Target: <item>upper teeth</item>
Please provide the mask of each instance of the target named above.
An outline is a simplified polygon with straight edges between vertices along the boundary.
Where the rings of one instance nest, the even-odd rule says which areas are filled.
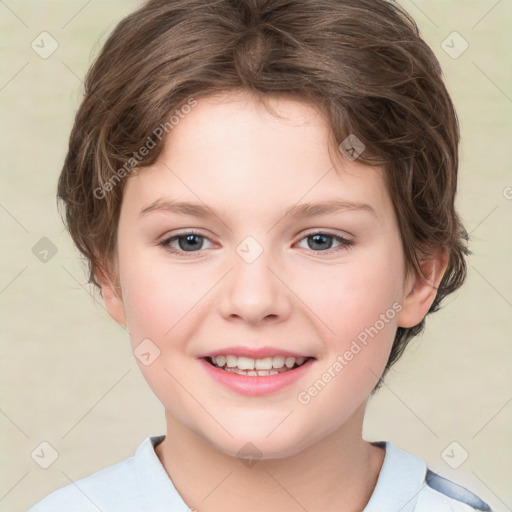
[[[211,358],[214,364],[220,367],[226,366],[243,370],[261,370],[280,369],[285,367],[291,368],[296,364],[301,365],[305,362],[306,358],[302,357],[297,358],[293,357],[289,357],[279,356],[255,359],[242,356],[226,355],[219,355]]]

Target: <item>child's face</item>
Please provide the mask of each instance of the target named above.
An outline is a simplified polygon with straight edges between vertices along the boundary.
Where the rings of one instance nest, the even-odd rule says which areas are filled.
[[[280,120],[246,96],[232,94],[228,97],[203,98],[171,132],[158,163],[127,180],[118,229],[118,264],[122,301],[106,293],[107,307],[116,320],[127,323],[133,349],[146,340],[136,353],[145,352],[139,365],[147,381],[167,410],[168,421],[183,425],[218,450],[234,455],[249,441],[267,458],[295,454],[339,429],[358,433],[368,397],[386,363],[397,327],[408,311],[402,305],[411,285],[406,277],[399,231],[381,170],[340,158],[334,169],[328,151],[329,126],[307,103],[281,98],[274,106],[289,119]],[[238,354],[241,346],[250,349],[267,348],[271,357],[289,352],[313,359],[300,369],[278,376],[240,376],[213,368],[202,356],[216,350],[225,355]],[[306,216],[283,216],[287,208],[336,200],[347,204],[337,211]],[[210,207],[216,215],[201,216],[173,212],[166,208],[146,208],[170,200]],[[168,248],[158,244],[173,236],[193,230],[200,236],[173,240]],[[258,385],[258,378],[270,382],[268,389]],[[283,378],[284,386],[274,384]]]

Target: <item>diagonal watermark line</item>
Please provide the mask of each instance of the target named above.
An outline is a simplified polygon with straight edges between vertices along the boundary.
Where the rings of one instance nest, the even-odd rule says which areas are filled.
[[[439,26],[435,23],[433,19],[427,15],[427,13],[418,6],[413,0],[408,0],[427,18],[438,30],[439,28]]]
[[[17,485],[30,473],[28,472],[27,472],[2,496],[0,497],[0,501],[2,501]]]
[[[107,392],[82,416],[61,438],[61,440],[65,438],[87,415],[114,389],[131,371],[131,369],[129,369],[122,377],[117,380],[115,384],[111,386]]]
[[[104,512],[85,492],[63,471],[61,469],[62,474],[87,498],[100,512]]]
[[[468,233],[471,234],[496,210],[499,206],[500,205],[496,205],[478,224]]]
[[[509,97],[498,85],[492,78],[488,75],[473,61],[471,61],[476,68],[496,87],[510,102],[512,102],[512,98]]]
[[[316,187],[320,181],[322,181],[334,168],[334,166],[333,166],[319,178],[316,183],[313,184],[299,199],[295,204],[294,206],[298,205],[300,201]],[[271,227],[266,233],[267,234],[271,231],[283,220],[285,216],[283,216],[273,225]]]
[[[494,496],[504,504],[509,511],[511,511],[512,509],[499,497],[497,493],[490,488],[488,484],[481,479],[473,470],[472,472],[475,476]]]
[[[191,310],[195,308],[198,303],[203,300],[203,299],[223,278],[234,268],[232,267],[205,293],[190,307],[188,311],[185,312],[180,318],[172,327],[168,329],[164,335],[165,336],[173,329],[174,329],[179,322],[187,315],[189,314]]]
[[[183,179],[178,176],[175,171],[173,171],[164,161],[163,164],[176,178],[180,180],[183,185],[195,195],[198,199],[205,207],[209,208],[209,206],[198,196],[196,192],[191,189],[183,180]],[[231,228],[224,223],[222,219],[217,216],[213,211],[212,214],[231,232],[232,232]]]
[[[28,440],[29,436],[10,418],[2,409],[1,410],[0,408],[0,413],[1,413],[18,429]]]
[[[19,220],[4,206],[0,203],[0,207],[25,231],[28,235],[29,232]]]
[[[481,274],[475,266],[472,266],[472,268],[495,292],[511,307],[512,307],[512,303],[498,290]]]
[[[214,491],[218,489],[218,488],[233,472],[234,471],[230,471],[219,483],[219,484],[214,487],[201,501],[202,502],[204,502]],[[193,510],[195,509],[190,509]]]
[[[439,439],[439,437],[435,432],[417,413],[398,396],[389,386],[386,382],[382,381],[382,385],[384,385],[402,404],[421,422],[435,437]],[[379,378],[379,376],[370,368],[367,369],[376,377]]]
[[[6,2],[4,0],[0,0],[0,3],[4,5],[26,28],[29,28],[29,26],[23,21],[21,17],[16,14],[12,9],[12,8],[8,6]]]
[[[19,277],[28,267],[28,265],[27,265],[12,279],[11,280],[1,291],[0,289],[0,295]]]
[[[174,376],[169,372],[167,368],[164,368],[164,371],[171,377],[203,410],[217,423],[229,436],[233,438],[233,436],[206,408],[206,407],[201,404]]]
[[[75,73],[73,69],[61,59],[62,64],[79,80],[83,85],[84,83],[81,77],[76,73]]]
[[[488,426],[495,417],[512,401],[512,398],[511,398],[482,426],[472,437],[471,439],[473,440],[476,436],[480,434],[484,428]]]
[[[103,103],[107,109],[115,118],[120,124],[122,124],[120,119],[119,118],[109,107],[103,98],[101,97],[96,93],[91,93],[91,95],[95,97],[95,98]],[[80,76],[76,73],[75,73],[73,69],[61,59],[62,64],[79,80],[82,85],[84,85],[84,82]]]
[[[99,305],[106,311],[107,311],[105,306],[104,303],[99,300],[79,281],[75,278],[71,272],[66,269],[63,265],[60,265],[63,269],[89,296]],[[120,327],[126,332],[128,332],[127,327],[118,323],[119,327]]]
[[[482,20],[486,18],[489,13],[500,3],[501,3],[501,0],[498,0],[480,19],[471,27],[472,31]]]
[[[308,512],[308,510],[290,493],[273,475],[267,470],[265,470],[268,475],[279,485],[292,500],[306,512]]]
[[[278,423],[265,437],[267,438],[283,423],[294,411],[295,410],[291,410],[285,417],[285,418]]]
[[[419,490],[402,506],[400,508],[397,512],[400,512],[412,502],[413,500],[417,500],[420,494],[426,486],[426,483],[424,482]],[[416,504],[416,501],[415,502],[414,504]]]
[[[84,290],[91,298],[105,310],[106,310],[106,308],[104,304],[95,297],[94,296],[73,274],[62,265],[60,265],[63,270]]]
[[[268,270],[281,281],[296,298],[315,315],[332,334],[336,335],[336,332],[328,325],[306,304],[300,298],[275,272],[274,273],[270,267],[266,266]]]
[[[89,0],[70,18],[61,28],[61,30],[65,28],[83,9],[93,0]]]
[[[0,88],[0,92],[17,76],[22,72],[29,63],[30,62],[26,62],[8,81],[1,87]]]

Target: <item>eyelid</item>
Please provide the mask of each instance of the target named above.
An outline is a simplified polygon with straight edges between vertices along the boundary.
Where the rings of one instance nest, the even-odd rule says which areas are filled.
[[[309,237],[316,235],[322,235],[333,238],[339,242],[340,246],[335,248],[331,248],[323,251],[316,251],[309,249],[310,252],[314,254],[327,255],[337,254],[338,252],[349,249],[353,246],[355,242],[355,238],[348,238],[340,234],[333,232],[328,229],[318,229],[318,228],[312,231],[304,233],[298,241],[299,243],[303,240]]]
[[[311,231],[307,231],[306,233],[302,234],[300,240],[305,237],[310,236],[317,234],[321,234],[341,238],[347,241],[355,241],[355,236],[347,232],[345,232],[342,234],[335,232],[327,228],[323,229],[319,228],[316,228]]]
[[[194,228],[189,228],[187,230],[171,234],[167,234],[156,244],[166,246],[171,241],[173,241],[182,237],[185,237],[189,235],[193,235],[198,236],[209,241],[210,243],[214,243],[210,237],[202,232]]]

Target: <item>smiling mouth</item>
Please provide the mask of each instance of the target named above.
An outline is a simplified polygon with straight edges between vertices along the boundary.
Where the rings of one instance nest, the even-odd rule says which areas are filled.
[[[293,357],[277,356],[258,359],[254,359],[242,356],[226,355],[218,355],[220,356],[208,357],[205,358],[208,363],[221,370],[232,373],[245,376],[269,376],[292,371],[314,358],[312,357]]]

